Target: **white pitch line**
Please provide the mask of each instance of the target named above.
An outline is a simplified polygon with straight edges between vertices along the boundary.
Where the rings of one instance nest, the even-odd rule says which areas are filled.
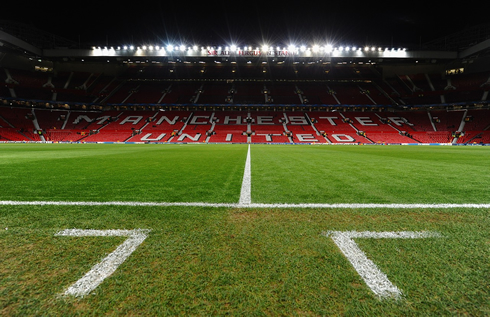
[[[442,237],[438,232],[411,232],[407,231],[397,232],[372,232],[366,231],[362,232],[350,231],[330,231],[323,234],[327,237],[331,237],[334,242],[349,261],[367,285],[380,299],[387,298],[392,298],[399,299],[403,294],[401,290],[389,280],[387,276],[379,269],[373,261],[369,259],[363,251],[359,247],[353,239],[356,238],[373,238],[377,239],[384,238],[392,238],[411,239],[437,237]]]
[[[233,208],[275,208],[279,209],[290,208],[306,208],[329,209],[373,209],[377,208],[398,209],[441,209],[464,208],[490,208],[490,204],[376,204],[372,203],[336,204],[312,203],[294,204],[277,204],[255,203],[219,203],[197,202],[146,202],[114,201],[100,202],[94,201],[17,201],[8,200],[4,201],[0,201],[0,205],[9,206],[119,206],[142,207],[170,207],[174,206],[191,207]]]
[[[136,249],[147,237],[147,233],[151,230],[143,230],[139,229],[135,230],[97,230],[67,229],[54,234],[57,236],[73,236],[77,237],[92,236],[127,236],[128,238],[111,253],[100,262],[95,265],[81,278],[69,287],[62,295],[71,295],[77,297],[82,297],[87,295],[103,282],[105,278],[109,277]]]
[[[243,177],[242,185],[240,194],[239,205],[242,206],[246,205],[247,206],[251,204],[251,164],[250,145],[248,145],[248,150],[246,160]]]

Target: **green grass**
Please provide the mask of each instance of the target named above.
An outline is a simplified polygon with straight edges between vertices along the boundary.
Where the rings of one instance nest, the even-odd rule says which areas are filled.
[[[242,177],[245,163],[246,145],[241,145],[226,147],[195,145],[186,146],[178,145],[161,146],[157,145],[112,145],[88,144],[70,144],[40,145],[32,144],[24,145],[15,144],[0,146],[0,199],[19,200],[46,200],[65,201],[69,200],[98,201],[170,201],[236,202],[239,198]]]
[[[13,316],[38,315],[310,315],[460,315],[481,316],[490,314],[490,264],[490,209],[278,209],[122,206],[0,206],[0,315]],[[133,201],[183,201],[238,202],[247,146],[188,145],[17,145],[0,145],[0,200]],[[320,202],[489,203],[489,148],[473,147],[264,146],[252,145],[252,201],[257,202]],[[328,231],[437,231],[442,238],[410,239],[356,239],[357,244],[403,293],[402,300],[377,299],[332,240],[321,233]],[[60,237],[54,233],[67,228],[94,229],[152,229],[148,237],[124,263],[92,293],[82,298],[64,297],[60,294],[124,241],[124,237]]]
[[[467,203],[490,202],[490,178],[490,149],[480,147],[443,147],[403,146],[262,146],[254,145],[251,151],[252,155],[253,201],[267,203],[412,203]]]

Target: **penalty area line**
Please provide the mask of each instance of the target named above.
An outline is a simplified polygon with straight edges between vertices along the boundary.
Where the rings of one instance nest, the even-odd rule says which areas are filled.
[[[225,208],[276,208],[280,209],[289,208],[307,208],[330,209],[373,209],[377,208],[398,209],[441,209],[464,208],[490,208],[490,204],[388,204],[366,203],[354,203],[350,204],[344,203],[335,204],[317,203],[289,204],[245,203],[241,202],[237,203],[219,203],[197,202],[146,202],[114,201],[101,202],[93,201],[21,201],[5,200],[0,202],[0,206],[92,206],[118,206],[141,207],[196,207]]]

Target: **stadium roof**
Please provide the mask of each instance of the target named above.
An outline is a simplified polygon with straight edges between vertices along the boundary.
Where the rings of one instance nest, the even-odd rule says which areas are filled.
[[[0,43],[44,58],[71,57],[186,57],[247,56],[251,58],[280,56],[291,57],[331,57],[424,58],[450,59],[484,53],[490,45],[486,41],[490,36],[490,26],[477,24],[484,15],[483,10],[465,5],[448,16],[438,4],[412,2],[410,7],[393,9],[387,6],[365,4],[353,7],[352,3],[303,3],[294,5],[249,2],[238,5],[220,1],[213,3],[194,3],[188,7],[179,3],[163,4],[103,6],[86,3],[69,12],[58,14],[52,18],[51,9],[43,6],[30,6],[20,9],[17,4],[6,3],[0,15]]]
[[[446,6],[436,2],[420,1],[415,0],[405,4],[363,3],[348,1],[303,1],[298,3],[249,1],[245,2],[220,1],[211,2],[176,2],[114,3],[107,2],[103,3],[80,2],[66,10],[62,10],[62,5],[24,4],[10,1],[2,4],[0,19],[21,22],[74,41],[81,45],[98,46],[121,45],[137,40],[149,42],[197,42],[207,45],[217,44],[221,45],[231,41],[238,42],[285,42],[303,40],[308,43],[321,39],[327,39],[347,45],[358,45],[407,46],[418,45],[459,31],[486,21],[486,12],[479,7],[461,3],[456,6]]]

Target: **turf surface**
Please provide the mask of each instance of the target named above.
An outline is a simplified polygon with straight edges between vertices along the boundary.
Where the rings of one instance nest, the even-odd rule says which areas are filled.
[[[490,221],[489,208],[413,209],[346,209],[286,208],[280,209],[116,206],[23,206],[0,205],[0,315],[13,315],[347,315],[490,315],[489,295]],[[177,201],[238,202],[247,149],[246,145],[55,145],[0,145],[0,200],[111,201]],[[476,203],[489,204],[490,149],[482,147],[294,146],[252,146],[252,202],[326,203],[335,202]],[[356,239],[357,245],[404,294],[399,300],[376,297],[332,240],[323,234],[327,231],[429,231],[441,233],[441,238],[413,239]],[[92,229],[152,229],[148,237],[117,270],[90,294],[82,298],[61,296],[65,289],[124,241],[125,237],[59,237],[55,233],[69,228]]]

